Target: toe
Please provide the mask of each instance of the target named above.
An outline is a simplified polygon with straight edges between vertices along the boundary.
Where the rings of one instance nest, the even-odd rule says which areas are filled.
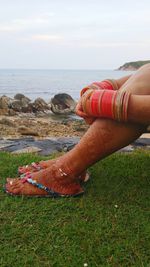
[[[12,179],[10,182],[6,183],[5,188],[7,193],[9,193],[13,195],[21,195],[32,196],[36,196],[36,195],[38,196],[47,195],[47,192],[32,185],[28,183],[21,183],[23,182],[19,179]]]
[[[8,178],[6,179],[7,183],[9,183],[11,185],[15,185],[17,183],[19,183],[17,182],[21,180],[18,178]]]
[[[7,192],[14,194],[18,193],[20,189],[20,186],[16,185],[14,186],[13,184],[9,183],[7,183],[5,187]]]
[[[7,183],[13,182],[11,181],[15,180],[12,178],[8,178],[6,179]]]

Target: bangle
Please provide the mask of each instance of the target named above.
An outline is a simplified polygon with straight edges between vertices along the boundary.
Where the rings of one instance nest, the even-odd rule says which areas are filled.
[[[119,121],[127,121],[128,105],[129,100],[130,96],[130,93],[124,91],[102,90],[88,90],[82,97],[82,106],[85,113],[94,117],[100,117],[113,119]]]
[[[119,88],[117,83],[115,79],[107,79],[106,81],[110,83],[108,84],[111,84],[113,89],[111,90],[118,90]]]
[[[87,114],[90,113],[90,112],[87,107],[87,103],[91,96],[94,90],[92,89],[90,89],[86,91],[83,95],[81,99],[81,102],[82,108],[85,114],[86,112]]]
[[[96,90],[100,90],[104,89],[109,90],[118,90],[118,86],[115,80],[113,79],[106,79],[108,80],[104,80],[99,82],[94,82],[91,84],[82,89],[80,93],[80,96],[82,96],[86,91],[91,89]]]

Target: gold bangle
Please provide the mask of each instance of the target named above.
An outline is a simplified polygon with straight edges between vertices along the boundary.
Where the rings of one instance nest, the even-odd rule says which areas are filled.
[[[108,79],[104,80],[110,82],[114,90],[118,90],[119,88],[117,83],[115,79]]]
[[[129,101],[131,93],[127,92],[126,92],[124,97],[123,106],[123,120],[126,122],[128,118],[128,109]]]
[[[121,121],[122,117],[122,103],[124,95],[124,92],[118,91],[116,96],[115,103],[115,118],[117,121]]]
[[[91,90],[87,90],[83,95],[81,99],[82,107],[82,108],[85,114],[86,113],[87,113],[86,107],[86,103],[87,101],[90,97],[94,91],[93,89],[89,89]]]
[[[101,90],[101,95],[99,96],[98,103],[98,110],[100,116],[101,113],[101,104],[103,96],[105,92],[105,90],[103,90],[102,92]]]

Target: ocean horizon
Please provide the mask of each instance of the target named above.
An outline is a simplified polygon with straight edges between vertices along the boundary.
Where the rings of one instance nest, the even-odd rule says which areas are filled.
[[[35,98],[40,97],[47,101],[51,99],[55,94],[62,93],[66,93],[72,96],[75,100],[79,100],[80,90],[87,85],[95,81],[100,81],[108,78],[112,78],[116,79],[129,74],[133,72],[129,71],[109,70],[93,70],[85,69],[87,70],[81,69],[0,69],[0,96],[5,95],[11,97],[18,93],[24,94],[32,100],[37,99]]]

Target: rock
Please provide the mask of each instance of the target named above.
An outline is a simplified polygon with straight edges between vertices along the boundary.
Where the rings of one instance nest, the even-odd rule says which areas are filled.
[[[135,146],[141,147],[140,146],[142,147],[146,146],[150,146],[150,138],[144,138],[143,137],[136,139],[133,143],[134,147]]]
[[[16,94],[13,99],[6,96],[2,96],[0,99],[0,115],[15,115],[21,113],[36,113],[41,114],[45,113],[49,114],[51,110],[52,112],[56,114],[68,114],[73,113],[76,105],[76,103],[70,95],[64,93],[62,94],[58,94],[53,97],[55,98],[52,98],[50,103],[46,103],[42,98],[38,98],[32,103],[30,99],[24,95],[22,94]]]
[[[31,100],[27,97],[22,94],[16,94],[14,97],[14,98],[11,102],[9,106],[10,106],[11,109],[17,112],[32,112],[32,105],[30,104]]]
[[[41,149],[37,147],[31,146],[29,147],[28,147],[18,150],[16,150],[10,153],[14,154],[18,154],[29,153],[36,153],[41,151]]]
[[[22,100],[14,100],[11,102],[11,106],[10,106],[12,110],[13,110],[17,112],[26,112],[24,113],[28,112],[32,112],[33,110],[32,106],[29,102],[28,99],[24,98],[20,99]]]
[[[50,110],[50,108],[48,104],[41,98],[37,98],[33,103],[32,105],[33,109],[34,112],[38,112],[42,111],[45,112],[46,110]]]
[[[3,118],[0,120],[0,124],[9,125],[7,126],[15,127],[15,123],[11,120],[7,118]]]
[[[40,136],[39,135],[37,129],[34,130],[34,129],[26,127],[27,126],[21,126],[18,128],[18,132],[22,134],[23,135]]]
[[[13,116],[17,114],[16,113],[13,109],[9,109],[9,116]]]
[[[21,100],[21,111],[25,113],[29,113],[33,112],[32,102],[31,104],[28,100],[29,99],[23,98]]]
[[[14,99],[19,100],[25,99],[27,103],[28,101],[28,104],[31,100],[29,98],[22,94],[19,93],[15,95],[14,98]]]
[[[3,150],[4,151],[9,147],[13,146],[14,142],[15,141],[6,140],[0,139],[0,150]]]
[[[21,112],[21,101],[19,100],[13,100],[10,105],[10,108],[14,110],[14,111]]]
[[[51,106],[51,109],[53,113],[58,114],[69,114],[73,112],[74,112],[76,104],[75,100],[69,95],[65,93],[60,93],[62,94],[58,94],[53,97],[55,98],[52,98],[50,102]]]
[[[134,147],[131,145],[129,145],[117,151],[118,152],[124,152],[129,153],[134,151]]]
[[[9,108],[10,102],[11,104],[12,99],[4,95],[5,96],[0,97],[0,109],[4,109],[4,110]]]
[[[5,109],[0,109],[0,116],[3,115],[9,115],[9,109],[7,108]]]

